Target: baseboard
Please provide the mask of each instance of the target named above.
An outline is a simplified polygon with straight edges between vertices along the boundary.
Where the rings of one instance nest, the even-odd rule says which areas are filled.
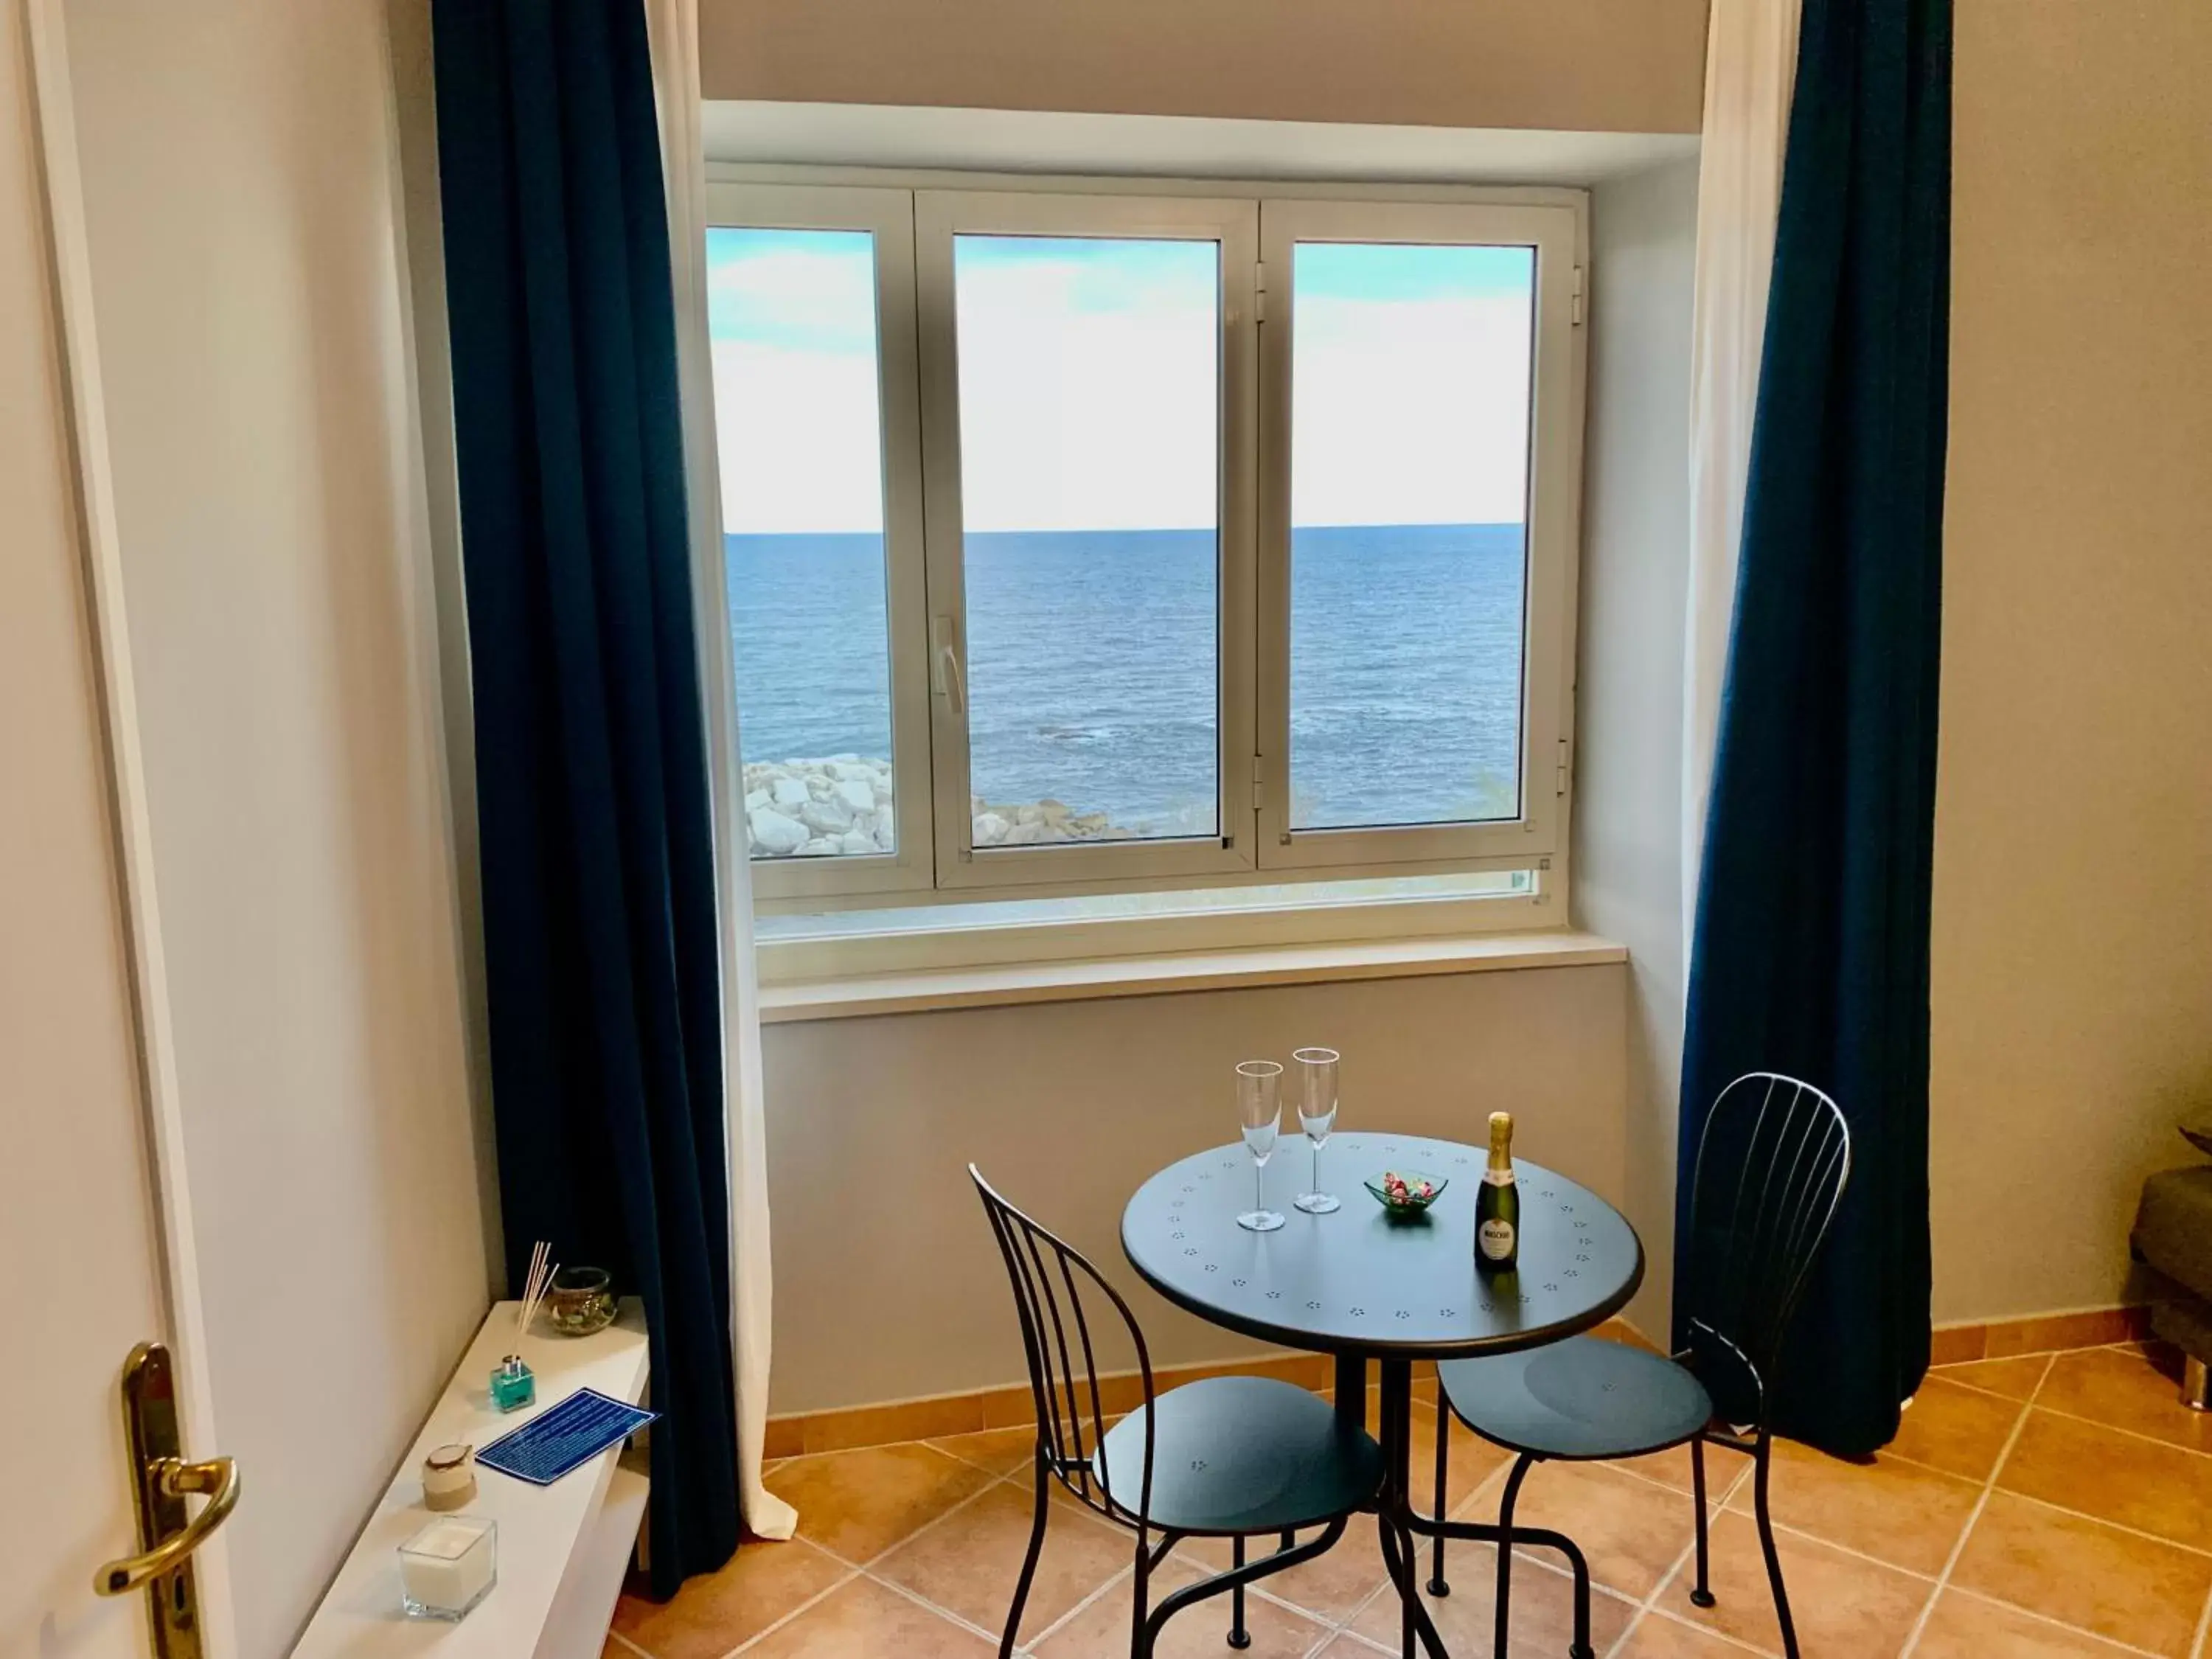
[[[1035,1420],[1032,1397],[1025,1383],[773,1417],[768,1421],[764,1455],[769,1460],[1029,1425]],[[1998,1321],[1941,1325],[1932,1334],[1932,1364],[1946,1364],[2140,1340],[2148,1334],[2148,1308],[2131,1305],[2045,1314]],[[1238,1360],[1158,1368],[1153,1375],[1157,1390],[1223,1375],[1268,1376],[1319,1390],[1332,1385],[1334,1367],[1327,1357],[1308,1353],[1276,1353]],[[1131,1409],[1141,1397],[1140,1381],[1133,1372],[1101,1378],[1101,1409],[1110,1416]],[[1614,1318],[1596,1334],[1650,1349],[1654,1345],[1627,1322]],[[1434,1401],[1434,1369],[1425,1364],[1415,1366],[1415,1396]]]
[[[2002,1358],[2053,1351],[2091,1347],[2147,1338],[2150,1309],[2143,1304],[2055,1312],[1982,1322],[1963,1322],[1936,1326],[1931,1335],[1931,1364],[1938,1365]]]
[[[793,1456],[1030,1425],[1036,1420],[1032,1395],[1026,1382],[883,1403],[774,1416],[767,1423],[764,1456],[770,1461]],[[1282,1352],[1222,1362],[1154,1368],[1155,1391],[1210,1377],[1231,1376],[1267,1376],[1318,1390],[1333,1386],[1334,1363],[1323,1354]],[[1142,1400],[1141,1378],[1127,1371],[1100,1378],[1100,1410],[1110,1417],[1132,1409]],[[1433,1402],[1436,1387],[1433,1366],[1423,1362],[1414,1367],[1414,1396]],[[1597,1334],[1649,1348],[1648,1340],[1618,1318],[1600,1328]]]

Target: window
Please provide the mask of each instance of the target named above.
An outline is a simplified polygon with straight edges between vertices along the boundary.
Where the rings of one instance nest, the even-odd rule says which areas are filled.
[[[726,557],[750,844],[763,904],[909,904],[940,895],[1017,898],[1540,869],[1560,847],[1577,464],[1577,214],[1573,206],[718,183],[710,188],[709,299]]]

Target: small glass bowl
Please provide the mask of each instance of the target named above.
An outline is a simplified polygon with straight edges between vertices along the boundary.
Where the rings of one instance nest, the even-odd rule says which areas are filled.
[[[580,1338],[599,1331],[614,1322],[618,1309],[608,1272],[593,1267],[563,1267],[554,1275],[545,1301],[548,1320],[556,1334]]]
[[[1395,1218],[1407,1218],[1419,1216],[1440,1196],[1449,1183],[1447,1180],[1431,1176],[1419,1170],[1389,1170],[1367,1178],[1363,1184],[1387,1214]]]

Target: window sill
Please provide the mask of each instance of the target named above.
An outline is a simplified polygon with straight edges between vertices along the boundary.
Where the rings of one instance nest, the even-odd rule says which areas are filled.
[[[1173,953],[922,970],[786,981],[763,986],[761,1019],[774,1024],[954,1009],[1293,984],[1606,964],[1626,961],[1627,947],[1594,933],[1563,930]]]

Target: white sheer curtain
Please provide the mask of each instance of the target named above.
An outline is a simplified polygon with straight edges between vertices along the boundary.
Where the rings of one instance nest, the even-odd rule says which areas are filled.
[[[742,1516],[749,1531],[764,1539],[788,1539],[796,1526],[795,1511],[762,1485],[762,1468],[771,1349],[770,1232],[751,895],[747,848],[725,805],[737,799],[738,732],[726,605],[705,281],[705,199],[696,0],[647,0],[669,216],[702,675],[705,692],[723,962],[725,1086],[732,1264],[732,1322]]]
[[[1685,963],[1692,941],[1706,810],[1733,610],[1748,463],[1801,16],[1800,0],[1712,0],[1710,14],[1695,258],[1691,398],[1691,545],[1686,623],[1682,790],[1681,871]]]

